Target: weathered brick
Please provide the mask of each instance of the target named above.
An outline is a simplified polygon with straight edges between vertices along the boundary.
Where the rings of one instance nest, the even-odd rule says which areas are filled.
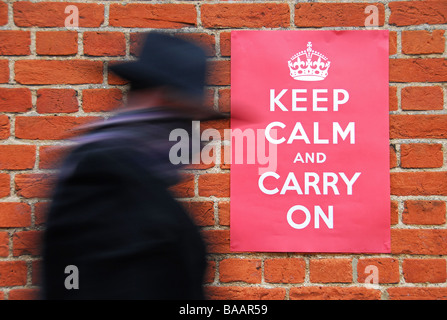
[[[269,259],[265,260],[264,265],[264,277],[266,282],[273,283],[303,283],[305,278],[306,266],[304,259],[300,258],[279,258],[275,259]]]
[[[0,88],[0,112],[24,112],[28,111],[32,108],[32,104],[31,91],[27,88]]]
[[[12,286],[25,285],[27,280],[27,267],[25,261],[0,261],[0,286]]]
[[[19,231],[13,234],[13,256],[30,255],[36,256],[41,253],[40,251],[42,232],[40,231],[33,230],[29,231]]]
[[[83,36],[84,46],[84,54],[90,56],[124,56],[126,53],[126,42],[124,34],[120,32],[95,32],[85,32]]]
[[[225,283],[226,282],[237,282],[256,283],[260,283],[262,278],[261,261],[260,259],[242,259],[231,258],[222,260],[219,264],[220,281]]]
[[[194,4],[174,4],[130,3],[125,4],[110,4],[109,25],[117,27],[144,28],[179,28],[195,26],[197,23],[197,13]]]
[[[410,31],[402,31],[402,53],[407,54],[438,54],[444,52],[445,46],[444,30],[433,30],[432,32],[425,30],[412,30]]]
[[[416,59],[390,59],[389,66],[390,70],[389,77],[389,82],[443,82],[447,81],[447,59],[441,58],[436,58]]]
[[[391,194],[394,195],[447,195],[447,172],[391,172]]]
[[[82,92],[83,98],[82,107],[85,112],[98,112],[111,111],[116,109],[121,106],[123,97],[122,90],[115,88],[110,89],[84,89]]]
[[[18,116],[16,119],[16,128],[15,132],[16,138],[22,139],[43,140],[56,140],[65,139],[82,132],[78,130],[82,126],[100,119],[97,117],[85,117],[63,116]]]
[[[291,288],[289,294],[290,300],[376,300],[380,299],[381,295],[380,290],[373,289],[369,289],[362,287],[330,287],[304,286],[302,287],[295,287]]]
[[[399,283],[400,279],[399,268],[399,260],[392,258],[363,258],[358,260],[357,267],[357,273],[358,277],[357,281],[360,283],[365,283],[367,277],[371,275],[371,270],[367,269],[370,266],[376,267],[377,271],[378,283],[382,284],[385,283]],[[371,283],[369,280],[367,283]]]
[[[385,12],[385,8],[383,4],[379,3],[298,3],[295,8],[295,25],[299,27],[347,27],[356,26],[361,27],[365,26],[365,21],[368,16],[365,12],[365,8],[370,5],[375,5],[378,9],[379,16],[378,25],[381,26],[384,24]]]
[[[32,145],[0,145],[0,169],[5,170],[20,170],[31,169],[34,167],[36,156],[36,146]]]
[[[427,1],[402,1],[390,2],[388,5],[391,11],[389,22],[391,25],[404,26],[426,24],[443,24],[447,23],[447,7],[444,0],[429,0]]]
[[[447,274],[446,273],[446,259],[405,259],[402,264],[403,273],[406,283],[441,283],[446,281]]]
[[[82,59],[74,59],[72,60],[20,60],[15,62],[15,79],[18,83],[23,84],[84,84],[88,83],[97,84],[102,83],[103,79],[102,73],[103,71],[103,63],[100,61],[93,61]]]
[[[73,89],[49,89],[46,88],[37,90],[37,96],[36,109],[38,113],[71,113],[75,112],[79,110],[79,106],[77,98],[77,92]]]
[[[442,87],[438,86],[413,86],[409,87],[406,87],[401,90],[401,100],[402,110],[442,110],[444,102],[443,93]]]
[[[9,55],[13,56],[18,55],[30,55],[30,49],[31,39],[29,31],[11,30],[0,30],[0,55]]]
[[[86,3],[56,2],[40,2],[18,1],[13,4],[14,23],[18,26],[23,27],[65,27],[65,21],[69,14],[65,13],[65,8],[69,5],[74,5],[78,8],[79,14],[79,27],[100,27],[104,21],[104,4]]]
[[[443,166],[443,152],[441,144],[425,144],[422,143],[418,144],[401,144],[401,168],[435,168]]]
[[[407,200],[404,204],[404,210],[402,214],[402,219],[403,223],[407,224],[424,225],[440,225],[446,223],[446,203],[442,201],[432,200],[433,201],[423,200]]]
[[[411,254],[434,255],[443,255],[447,254],[447,230],[443,229],[391,229],[391,250],[392,254]]]
[[[265,27],[269,28],[288,27],[290,24],[289,6],[287,4],[275,3],[221,3],[217,4],[203,4],[201,7],[201,15],[202,25],[206,28],[260,28]]]
[[[64,56],[69,55],[73,55],[77,54],[78,50],[78,33],[75,31],[36,31],[36,53],[39,55],[60,55]]]

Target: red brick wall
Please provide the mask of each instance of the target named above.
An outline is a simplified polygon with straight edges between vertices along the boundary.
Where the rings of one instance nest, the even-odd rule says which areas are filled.
[[[415,298],[447,299],[446,263],[447,249],[446,203],[447,199],[447,168],[445,164],[447,129],[446,101],[447,97],[447,53],[446,49],[447,5],[446,0],[424,1],[403,1],[385,0],[375,3],[360,0],[299,3],[292,1],[160,1],[155,3],[140,1],[90,1],[80,0],[76,2],[4,1],[0,2],[0,190],[0,299],[29,299],[34,297],[39,285],[39,239],[44,226],[46,204],[54,173],[51,169],[58,157],[49,146],[62,144],[76,126],[104,116],[126,97],[126,85],[122,80],[107,72],[107,66],[117,60],[130,59],[137,51],[141,32],[153,29],[162,29],[199,42],[206,48],[211,62],[211,70],[208,76],[207,103],[224,112],[230,111],[230,31],[234,29],[364,29],[365,7],[372,4],[377,6],[379,14],[379,29],[390,29],[390,153],[392,248],[391,254],[366,255],[358,254],[232,253],[229,249],[229,167],[224,165],[196,165],[187,170],[185,181],[173,189],[192,212],[208,243],[210,267],[206,277],[206,289],[211,299],[405,299]],[[79,28],[65,29],[65,7],[70,4],[76,5],[80,13]],[[371,288],[364,285],[367,267],[372,265],[379,269],[379,285]],[[228,120],[205,125],[222,129],[229,126]]]

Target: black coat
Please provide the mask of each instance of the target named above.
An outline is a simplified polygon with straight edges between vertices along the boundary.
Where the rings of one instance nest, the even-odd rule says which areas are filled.
[[[206,265],[205,248],[198,229],[183,208],[168,190],[169,184],[146,163],[155,162],[150,152],[143,152],[127,141],[108,139],[83,144],[73,150],[64,163],[48,215],[43,244],[43,262],[42,293],[44,299],[204,299],[202,283]],[[63,273],[68,265],[75,265],[79,271],[79,289],[66,289],[65,280],[70,274]],[[131,127],[127,131],[138,130]]]

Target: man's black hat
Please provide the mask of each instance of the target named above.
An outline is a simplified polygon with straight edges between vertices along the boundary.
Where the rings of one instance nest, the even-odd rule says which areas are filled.
[[[180,38],[161,33],[153,32],[149,32],[146,36],[138,61],[133,61],[111,65],[110,69],[121,77],[130,81],[132,88],[149,88],[159,86],[171,86],[180,90],[187,94],[198,97],[202,97],[204,92],[206,69],[206,56],[204,50],[196,45]]]

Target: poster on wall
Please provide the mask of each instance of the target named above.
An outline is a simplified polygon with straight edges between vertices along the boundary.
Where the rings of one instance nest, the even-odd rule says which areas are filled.
[[[389,115],[388,44],[388,30],[301,31],[231,31],[231,174],[230,243],[232,251],[270,252],[390,253]]]

